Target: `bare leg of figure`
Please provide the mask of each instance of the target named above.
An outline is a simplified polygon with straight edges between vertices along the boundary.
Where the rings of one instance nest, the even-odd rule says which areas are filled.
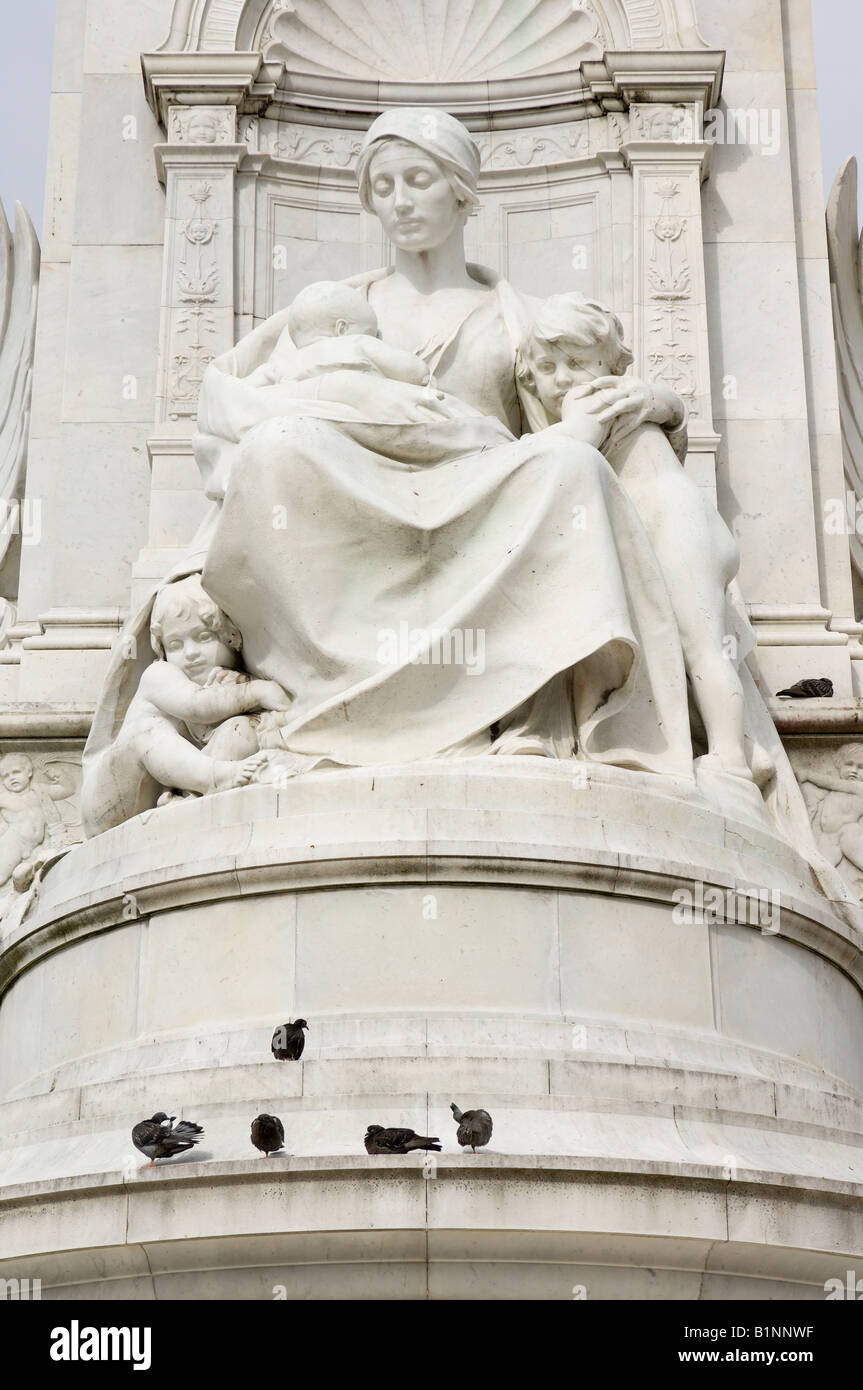
[[[238,761],[246,759],[259,751],[259,747],[255,725],[250,717],[242,715],[227,720],[216,728],[202,751],[205,756],[218,760]]]
[[[152,777],[163,786],[205,794],[244,785],[251,781],[257,766],[258,757],[235,761],[215,760],[190,743],[165,723],[149,741],[149,746],[141,753],[141,760]]]

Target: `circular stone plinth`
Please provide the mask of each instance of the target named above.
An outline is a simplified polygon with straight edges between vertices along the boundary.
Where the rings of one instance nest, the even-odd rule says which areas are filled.
[[[808,865],[768,828],[724,817],[687,781],[517,757],[311,774],[280,790],[257,786],[152,811],[75,849],[49,870],[24,918],[8,922],[0,947],[0,1211],[0,1275],[39,1249],[44,1289],[100,1284],[142,1297],[269,1297],[267,1278],[296,1292],[300,1267],[315,1266],[307,1297],[338,1296],[365,1261],[375,1266],[367,1297],[504,1296],[522,1265],[536,1297],[565,1297],[594,1270],[595,1296],[645,1297],[646,1269],[663,1270],[656,1296],[738,1297],[740,1278],[823,1298],[823,1282],[863,1244],[855,1222],[863,1171],[863,1017],[860,942],[815,889]],[[207,1137],[189,1158],[142,1175],[128,1129],[158,1108],[203,1123]],[[434,1176],[417,1160],[367,1160],[361,1142],[368,1123],[406,1124],[444,1140]],[[490,1152],[473,1160],[458,1154],[449,1101],[491,1109],[496,1124]],[[301,1012],[312,1024],[301,1064],[275,1064],[268,1049],[273,1026]],[[290,1158],[256,1160],[248,1124],[262,1109],[282,1115]],[[728,921],[708,921],[697,905],[716,905],[720,894]],[[184,1204],[182,1255],[176,1253],[176,1202]],[[198,1271],[183,1293],[173,1274]]]

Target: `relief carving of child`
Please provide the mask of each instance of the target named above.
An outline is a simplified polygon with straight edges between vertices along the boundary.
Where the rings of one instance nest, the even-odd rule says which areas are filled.
[[[70,775],[60,768],[42,768],[38,775],[29,754],[12,752],[0,758],[0,816],[3,826],[0,836],[0,888],[13,878],[17,887],[26,883],[33,857],[46,840],[62,846],[64,823],[55,803],[74,793],[74,783]]]

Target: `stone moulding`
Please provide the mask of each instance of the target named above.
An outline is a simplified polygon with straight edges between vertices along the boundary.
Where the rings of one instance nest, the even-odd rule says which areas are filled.
[[[694,0],[575,0],[571,7],[572,39],[568,50],[565,28],[561,33],[559,60],[562,66],[571,66],[574,50],[571,43],[597,42],[603,47],[661,48],[667,51],[705,46],[698,32]],[[296,23],[297,5],[283,0],[175,0],[169,33],[160,51],[230,51],[264,42],[281,18]],[[317,0],[313,5],[301,6],[312,33],[318,30],[323,48],[333,51],[325,30],[332,32],[334,18],[330,4]],[[492,18],[506,0],[458,0],[458,17],[462,35],[474,14]],[[453,0],[441,0],[436,7],[443,28]],[[528,68],[532,59],[526,49],[521,63]],[[335,33],[343,22],[341,13],[335,23]],[[539,0],[534,8],[541,10],[545,0]]]
[[[687,780],[515,756],[310,774],[280,788],[257,786],[163,807],[97,836],[47,869],[24,915],[7,919],[0,949],[3,1030],[0,1046],[0,1277],[24,1255],[49,1298],[100,1295],[271,1297],[274,1284],[321,1278],[330,1295],[361,1268],[365,1298],[398,1284],[401,1296],[458,1295],[466,1266],[493,1291],[511,1263],[547,1297],[569,1298],[578,1267],[590,1267],[590,1295],[637,1296],[647,1277],[653,1297],[710,1296],[822,1296],[824,1281],[851,1267],[863,1245],[859,1027],[863,963],[860,938],[813,889],[806,864],[765,825],[720,815]],[[129,1151],[130,1125],[164,1104],[205,1126],[205,1154],[145,1173]],[[765,888],[779,893],[782,911],[769,930],[739,918],[715,925],[672,917],[673,894],[698,882],[741,894]],[[429,1168],[412,1156],[386,1163],[361,1153],[366,1123],[407,1123],[443,1137],[444,1151]],[[466,1088],[495,1115],[495,1145],[475,1159],[456,1153],[448,1106]],[[310,1042],[299,1066],[273,1064],[268,1043],[281,1010],[311,1017]],[[263,1107],[284,1119],[288,1152],[266,1163],[249,1155],[248,1119]],[[110,979],[98,1027],[86,991],[73,983]],[[174,1217],[175,1195],[185,1212],[180,1265]]]
[[[414,767],[306,775],[286,791],[253,787],[149,812],[70,851],[7,920],[0,941],[0,993],[37,961],[73,942],[163,912],[203,902],[367,884],[427,884],[488,885],[596,893],[672,905],[676,893],[697,881],[745,897],[761,888],[781,893],[781,920],[776,935],[817,951],[863,988],[863,937],[834,914],[828,901],[811,890],[808,866],[767,829],[723,819],[692,789],[669,778],[651,787],[651,774],[593,773],[580,793],[559,768],[516,783],[508,795],[556,799],[553,812],[538,812],[530,840],[518,815],[503,815],[493,835],[474,825],[479,810],[453,811],[439,801],[452,765],[419,764]],[[458,780],[477,807],[496,797],[507,771],[501,758],[491,773],[474,768]],[[652,850],[635,829],[615,823],[621,793],[634,798],[651,828]],[[676,838],[674,857],[663,857],[660,841],[680,815],[679,797],[691,829]],[[365,813],[335,811],[341,793],[358,798]],[[411,785],[415,810],[384,809]],[[122,861],[136,865],[117,877]],[[374,818],[385,815],[383,830]]]
[[[512,78],[478,82],[421,84],[309,76],[285,70],[284,63],[265,62],[261,53],[144,53],[141,58],[147,99],[164,128],[169,105],[201,102],[234,104],[243,115],[266,114],[326,125],[340,125],[361,118],[363,125],[386,108],[420,103],[445,109],[473,129],[538,124],[565,117],[570,119],[626,110],[631,102],[693,102],[705,110],[715,107],[720,94],[726,54],[716,50],[605,53],[602,59],[582,63],[578,71],[539,77]]]
[[[406,1297],[476,1296],[477,1266],[506,1279],[506,1261],[516,1261],[521,1297],[540,1278],[534,1295],[571,1300],[588,1279],[591,1296],[607,1297],[602,1280],[634,1297],[699,1297],[823,1298],[824,1280],[843,1273],[860,1246],[860,1185],[753,1170],[732,1177],[721,1163],[660,1164],[635,1160],[478,1154],[439,1156],[432,1183],[411,1155],[383,1160],[345,1156],[338,1160],[274,1156],[265,1167],[258,1160],[177,1164],[170,1172],[158,1168],[126,1180],[120,1172],[10,1186],[0,1199],[7,1234],[0,1247],[0,1275],[14,1276],[26,1251],[28,1271],[42,1279],[43,1296],[89,1297],[96,1250],[103,1278],[142,1297],[236,1297],[236,1281],[247,1280],[242,1297],[274,1298],[277,1286],[301,1277],[305,1298],[316,1270],[330,1278],[341,1261],[360,1283],[341,1297],[387,1297],[385,1268],[400,1265]],[[162,1211],[174,1211],[181,1200],[194,1224],[184,1241],[182,1263]],[[506,1183],[505,1219],[492,1230],[482,1218],[501,1204],[500,1184]],[[57,1251],[57,1225],[79,1247]],[[31,1253],[34,1228],[50,1253]],[[70,1229],[71,1203],[80,1203],[78,1222]],[[815,1234],[819,1228],[831,1232],[827,1249]],[[469,1286],[459,1282],[459,1263],[465,1262]]]

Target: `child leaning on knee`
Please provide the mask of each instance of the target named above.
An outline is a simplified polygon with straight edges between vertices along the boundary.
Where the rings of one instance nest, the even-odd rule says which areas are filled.
[[[685,409],[673,393],[657,391],[624,375],[634,358],[624,342],[622,322],[608,307],[575,291],[545,300],[517,351],[516,374],[524,411],[533,432],[565,420],[567,434],[599,448],[612,442],[619,429],[630,431],[648,418],[646,410],[633,415],[630,398],[635,390],[651,394],[649,419],[662,420],[663,411],[658,408],[660,394],[667,417],[662,427],[679,459],[686,454]]]
[[[624,401],[631,390],[645,391],[642,383],[617,384],[633,359],[624,343],[621,322],[610,309],[577,293],[556,296],[544,302],[518,351],[516,368],[523,408],[533,429],[556,428],[603,451],[642,521],[663,574],[680,635],[685,667],[707,736],[709,754],[718,770],[748,780],[751,776],[745,752],[743,691],[737,665],[726,656],[727,588],[740,564],[736,544],[720,516],[682,466],[674,438],[654,422],[656,411],[631,412]]]

